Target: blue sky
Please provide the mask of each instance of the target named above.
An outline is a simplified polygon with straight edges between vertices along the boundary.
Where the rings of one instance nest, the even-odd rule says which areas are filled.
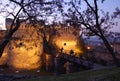
[[[116,6],[118,6],[120,9],[120,0],[107,0],[103,3],[105,4],[100,5],[100,8],[104,9],[106,11],[113,12]]]
[[[120,0],[105,0],[104,4],[99,5],[99,9],[103,9],[105,12],[109,12],[111,14],[114,12],[116,7],[118,7],[120,10]],[[110,31],[115,32],[120,32],[120,19],[117,19],[116,22],[118,22],[118,26],[114,26],[114,27],[110,29]]]
[[[118,7],[120,10],[120,0],[106,0],[103,5],[102,3],[99,7],[101,9],[102,9],[107,12],[112,13],[114,12],[116,7]],[[116,21],[118,21],[118,26],[111,29],[111,31],[116,32],[120,32],[120,19]]]

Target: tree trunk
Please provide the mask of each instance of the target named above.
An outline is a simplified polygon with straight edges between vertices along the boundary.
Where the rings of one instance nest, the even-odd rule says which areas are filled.
[[[8,32],[8,34],[6,34],[5,39],[3,41],[0,45],[0,57],[1,57],[4,51],[4,49],[10,40],[11,40],[12,36],[14,33],[15,32],[17,31],[20,25],[19,19],[17,19],[16,24],[16,25],[13,29]]]
[[[112,56],[115,63],[119,68],[120,65],[119,60],[117,58],[113,49],[110,45],[106,38],[103,36],[102,39],[105,45]]]
[[[98,9],[98,5],[96,0],[94,0],[95,8],[95,12],[94,9],[92,7],[91,10],[92,8],[95,14],[96,20],[96,26],[99,31],[101,39],[102,39],[106,47],[112,56],[114,61],[117,66],[120,66],[118,59],[117,59],[113,49],[106,38],[105,37],[103,33],[101,28],[102,28],[100,25],[99,20]]]

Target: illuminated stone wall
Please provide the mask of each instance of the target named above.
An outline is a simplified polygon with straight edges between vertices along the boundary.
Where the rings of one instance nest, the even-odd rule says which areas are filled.
[[[56,50],[60,51],[61,49],[62,48],[63,48],[63,52],[69,54],[70,54],[70,50],[73,50],[77,57],[82,56],[80,55],[84,54],[86,49],[84,44],[82,40],[79,36],[79,31],[72,29],[74,28],[71,28],[67,29],[59,29],[59,31],[57,31],[57,32],[52,38],[51,40],[50,38],[51,43],[55,48],[56,46]]]
[[[9,47],[8,54],[8,65],[13,68],[15,69],[22,70],[27,70],[38,69],[38,68],[40,69],[42,65],[42,61],[43,47],[43,41],[41,35],[32,27],[26,27],[28,28],[23,28],[24,29],[20,28],[17,32],[14,33],[13,37],[14,39],[10,41],[9,45],[8,49]],[[21,25],[21,28],[22,26],[24,27],[24,25]]]
[[[7,54],[7,49],[6,47],[3,53],[1,58],[0,59],[0,65],[5,65],[7,62],[8,55]]]
[[[53,65],[52,56],[51,55],[46,53],[45,56],[45,60],[44,58],[45,62],[46,70],[49,71],[53,70]]]
[[[5,64],[7,60],[7,64],[12,68],[19,70],[28,70],[37,69],[42,67],[43,59],[42,54],[44,54],[43,51],[43,40],[42,35],[35,30],[34,27],[31,26],[25,23],[23,23],[18,30],[14,33],[13,38],[9,43],[7,49],[8,47],[8,59],[7,56],[7,50],[3,55],[1,59],[0,57],[0,64]],[[56,29],[56,33],[52,34],[53,32],[53,30],[51,29],[45,30],[47,39],[50,43],[52,45],[56,48],[55,53],[56,55],[56,49],[58,53],[62,47],[63,48],[63,52],[69,54],[70,50],[73,50],[75,53],[77,57],[78,57],[85,53],[85,49],[83,41],[79,37],[79,30],[77,30],[73,28],[69,28],[69,29],[65,27],[61,28],[62,27],[58,27],[54,29]],[[51,55],[47,54],[46,53],[45,58],[46,62],[45,63],[46,66],[48,70],[50,66],[51,68],[52,66],[52,59]],[[7,25],[8,30],[9,29],[9,25]]]

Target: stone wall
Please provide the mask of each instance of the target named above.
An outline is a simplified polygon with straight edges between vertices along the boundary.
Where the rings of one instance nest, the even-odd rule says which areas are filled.
[[[75,28],[62,29],[62,28],[58,30],[56,34],[53,35],[50,39],[51,46],[52,44],[56,49],[59,53],[60,52],[62,48],[62,52],[69,54],[70,54],[70,51],[73,50],[73,51],[76,55],[76,57],[80,57],[81,55],[85,53],[86,49],[83,41],[81,37],[80,39],[79,32],[80,31],[73,29]]]
[[[14,33],[13,38],[10,42],[8,48],[9,49],[8,52],[8,60],[7,64],[11,67],[15,69],[24,70],[40,69],[42,66],[42,62],[43,46],[43,40],[41,36],[34,28],[35,27],[28,26],[30,27],[19,28],[19,30]],[[23,25],[20,26],[23,27]]]

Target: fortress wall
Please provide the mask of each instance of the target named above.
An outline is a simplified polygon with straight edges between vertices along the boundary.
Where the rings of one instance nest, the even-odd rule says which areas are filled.
[[[10,42],[8,48],[9,49],[8,52],[8,60],[7,64],[12,68],[22,70],[28,70],[37,69],[42,67],[42,62],[43,46],[43,40],[40,34],[38,34],[38,33],[33,27],[29,27],[25,28],[24,25],[21,25],[22,28],[21,28],[14,33],[13,38]]]

